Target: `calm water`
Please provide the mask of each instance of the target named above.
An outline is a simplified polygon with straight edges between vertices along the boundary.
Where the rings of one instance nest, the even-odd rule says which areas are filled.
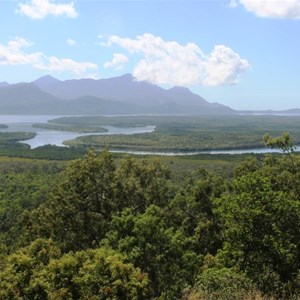
[[[128,128],[119,128],[111,126],[102,126],[108,130],[106,133],[84,133],[82,134],[74,132],[49,130],[50,129],[33,128],[31,124],[38,123],[46,123],[50,120],[61,116],[49,115],[0,115],[0,124],[5,124],[9,127],[5,129],[0,129],[0,132],[14,132],[18,131],[27,132],[35,132],[38,134],[32,139],[26,140],[20,142],[30,145],[31,149],[49,144],[59,146],[64,146],[63,141],[74,139],[81,136],[94,135],[100,135],[123,134],[131,135],[132,134],[152,132],[155,131],[155,126],[136,127]],[[167,155],[169,156],[182,155],[211,154],[236,154],[259,153],[281,152],[280,151],[263,148],[254,148],[252,149],[230,150],[208,151],[182,152],[169,152],[141,151],[119,150],[115,150],[112,152],[124,152],[132,154],[149,155],[157,154],[158,155]],[[300,146],[296,146],[296,151],[300,151]]]
[[[182,152],[166,152],[150,151],[118,150],[113,150],[110,152],[120,153],[124,153],[140,155],[155,155],[174,156],[187,156],[202,154],[210,154],[214,155],[221,154],[248,154],[252,153],[256,154],[275,153],[280,153],[280,151],[279,150],[263,148],[254,148],[252,149],[224,150],[204,151]],[[300,146],[296,146],[296,152],[300,152]]]
[[[46,123],[50,120],[61,116],[45,115],[35,115],[31,116],[27,115],[26,116],[18,115],[0,115],[0,124],[5,124],[9,127],[5,129],[0,129],[0,131],[5,132],[36,132],[37,134],[33,139],[25,140],[20,142],[30,145],[31,148],[35,148],[41,146],[49,144],[59,146],[64,146],[63,141],[74,139],[77,137],[91,135],[104,135],[121,134],[125,134],[129,135],[132,134],[152,132],[155,130],[155,126],[136,127],[124,128],[119,128],[111,126],[103,126],[103,128],[107,129],[107,132],[95,133],[79,133],[67,131],[59,131],[47,129],[37,128],[33,128],[31,124],[40,123]]]

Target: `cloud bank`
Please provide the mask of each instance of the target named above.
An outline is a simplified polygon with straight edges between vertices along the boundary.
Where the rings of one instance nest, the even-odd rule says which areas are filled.
[[[73,2],[69,3],[64,3],[56,4],[51,0],[31,0],[30,4],[19,3],[16,12],[22,15],[24,15],[33,19],[42,19],[49,15],[58,16],[64,15],[71,18],[76,18],[78,15]]]
[[[65,58],[58,58],[54,56],[48,56],[41,52],[28,53],[23,50],[33,45],[32,43],[23,38],[19,37],[15,37],[15,38],[9,41],[6,45],[0,44],[0,65],[31,65],[37,69],[46,70],[52,72],[70,72],[74,74],[79,77],[90,77],[88,73],[92,71],[96,71],[99,67],[97,65],[89,62],[78,62],[71,59]]]
[[[247,60],[243,59],[231,49],[223,45],[219,45],[215,47],[211,54],[205,55],[199,47],[195,43],[190,43],[183,45],[173,41],[171,42],[165,41],[160,37],[146,33],[133,39],[124,38],[114,35],[109,37],[106,46],[118,45],[127,51],[130,55],[139,55],[140,59],[134,69],[133,74],[139,81],[148,81],[157,84],[161,84],[187,86],[198,85],[215,86],[236,84],[240,76],[251,67]]]
[[[272,18],[291,19],[300,19],[300,0],[240,0],[240,3],[249,11],[255,14],[260,17]],[[235,7],[236,2],[231,0],[230,5],[233,7]]]

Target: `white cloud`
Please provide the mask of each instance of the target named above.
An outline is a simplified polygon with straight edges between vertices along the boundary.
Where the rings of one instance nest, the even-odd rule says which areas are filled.
[[[115,44],[125,49],[131,54],[136,54],[142,56],[134,69],[133,74],[138,80],[147,81],[158,84],[162,84],[188,86],[201,84],[211,86],[236,84],[240,75],[250,68],[250,64],[245,59],[241,59],[239,55],[229,48],[221,45],[216,47],[210,55],[206,56],[196,44],[190,43],[184,46],[176,42],[166,42],[161,38],[148,33],[134,39],[124,38],[116,36],[110,36],[106,45],[111,46]]]
[[[300,19],[300,0],[240,0],[240,3],[249,11],[254,13],[260,17],[282,18],[293,19]]]
[[[104,66],[106,68],[113,68],[117,70],[119,70],[123,68],[124,66],[128,61],[128,57],[123,54],[119,53],[115,53],[113,54],[113,58],[112,60],[105,63]]]
[[[65,15],[68,17],[72,18],[76,18],[78,15],[73,2],[67,3],[62,3],[56,4],[51,0],[31,0],[30,4],[19,3],[16,12],[22,15],[24,15],[33,19],[42,19],[49,15],[59,16],[61,15]]]
[[[85,77],[84,73],[85,74],[91,70],[95,70],[98,68],[95,64],[88,62],[77,62],[71,59],[65,58],[61,59],[53,56],[50,57],[44,57],[44,60],[34,65],[36,68],[46,70],[52,72],[70,72],[80,77]]]
[[[67,41],[66,41],[69,46],[75,46],[77,44],[76,41],[71,38],[68,38]]]
[[[70,72],[74,74],[79,77],[90,77],[89,72],[94,71],[98,69],[98,65],[88,62],[78,62],[68,58],[59,58],[52,56],[48,57],[48,56],[41,52],[26,53],[23,49],[32,45],[32,43],[23,38],[17,37],[8,42],[7,45],[0,44],[0,65],[31,65],[35,68],[49,71],[54,72]],[[95,77],[97,75],[93,74],[91,76]]]
[[[13,51],[17,51],[21,49],[21,48],[28,47],[32,45],[32,43],[23,38],[19,37],[15,37],[15,38],[9,41],[8,44],[8,49],[12,50]]]
[[[251,67],[247,60],[239,58],[241,57],[231,49],[223,45],[217,45],[204,63],[206,71],[206,76],[204,80],[203,79],[203,84],[209,86],[217,86],[221,83],[224,85],[236,84],[240,75],[241,75]]]
[[[7,44],[7,45],[0,44],[0,65],[19,65],[34,64],[38,62],[42,59],[43,55],[41,52],[29,53],[30,54],[25,53],[22,49],[28,47],[32,45],[32,43],[28,42],[26,39],[18,37],[13,38],[15,39],[10,40]]]

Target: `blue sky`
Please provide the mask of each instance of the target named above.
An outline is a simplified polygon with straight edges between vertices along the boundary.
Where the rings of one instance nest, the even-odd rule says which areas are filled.
[[[300,0],[213,0],[175,1],[165,0],[147,1],[143,0],[129,1],[90,1],[84,0],[71,2],[67,0],[16,0],[0,1],[0,82],[6,81],[12,83],[23,81],[29,82],[47,74],[62,80],[74,78],[106,78],[131,73],[139,80],[145,80],[166,88],[178,85],[187,87],[210,102],[218,102],[236,109],[282,109],[300,107]]]

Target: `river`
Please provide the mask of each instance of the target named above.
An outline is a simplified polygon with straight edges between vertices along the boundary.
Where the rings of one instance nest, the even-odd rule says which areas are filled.
[[[155,131],[155,126],[121,128],[110,126],[101,126],[107,130],[107,132],[95,133],[79,133],[67,131],[61,131],[31,127],[34,123],[47,123],[48,121],[63,116],[51,115],[0,115],[0,124],[4,124],[8,126],[8,128],[0,129],[0,132],[35,132],[36,136],[32,139],[21,141],[20,142],[27,144],[33,149],[34,148],[49,144],[58,146],[67,147],[63,143],[63,141],[74,139],[81,136],[94,135],[130,134],[146,133]],[[204,151],[182,152],[172,152],[166,151],[162,152],[154,151],[114,150],[111,152],[116,152],[143,155],[155,155],[178,156],[188,155],[207,154],[236,154],[259,153],[281,152],[278,150],[273,150],[265,148],[254,148],[252,149],[242,149],[222,150]],[[300,146],[296,146],[296,151],[300,151]]]
[[[0,132],[35,132],[36,136],[33,138],[28,140],[20,141],[21,142],[29,145],[32,149],[49,144],[59,146],[66,147],[62,141],[71,140],[81,136],[94,135],[106,135],[125,134],[129,135],[134,134],[152,132],[155,130],[155,126],[121,128],[110,126],[101,126],[107,130],[106,132],[92,133],[79,133],[68,131],[60,131],[33,127],[32,125],[36,123],[46,123],[50,120],[63,116],[43,115],[0,115],[0,124],[4,124],[8,126],[8,128],[0,129]]]

